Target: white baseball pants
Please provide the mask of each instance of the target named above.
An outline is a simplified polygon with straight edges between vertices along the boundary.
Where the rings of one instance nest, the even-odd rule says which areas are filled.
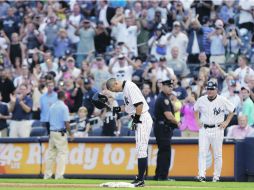
[[[137,129],[135,132],[136,147],[137,155],[138,158],[143,158],[147,157],[148,144],[152,127],[153,123],[153,121],[149,112],[146,112],[141,115],[140,119],[142,123],[140,124],[138,124]]]
[[[206,130],[203,126],[199,131],[199,176],[204,177],[206,176],[206,157],[210,147],[211,144],[214,156],[214,178],[219,178],[221,174],[222,164],[222,148],[224,133],[224,129],[218,127],[212,128],[206,128]]]

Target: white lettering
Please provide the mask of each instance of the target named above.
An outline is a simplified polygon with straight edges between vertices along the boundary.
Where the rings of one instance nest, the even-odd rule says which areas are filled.
[[[0,156],[1,164],[4,165],[9,165],[13,162],[17,162],[21,160],[22,158],[23,152],[21,147],[16,147],[12,144],[0,144]]]
[[[77,147],[78,148],[73,148],[69,154],[69,160],[70,164],[75,164],[82,165],[83,160],[83,156],[85,149],[85,144],[83,144],[79,143]]]
[[[106,144],[103,150],[103,164],[105,165],[109,165],[110,163],[110,154],[112,150],[111,144]]]
[[[111,157],[112,163],[116,165],[120,165],[124,160],[125,154],[124,150],[120,148],[117,148],[113,149]]]
[[[28,158],[26,162],[26,164],[40,164],[41,160],[41,145],[38,143],[31,143],[30,145],[29,143],[30,150],[29,148]]]
[[[135,166],[136,164],[137,166],[137,158],[136,149],[134,148],[130,148],[130,155],[129,160],[127,165],[126,170],[133,170]]]
[[[99,153],[99,148],[87,148],[85,149],[85,153],[84,162],[83,169],[91,170],[95,168],[96,167]]]

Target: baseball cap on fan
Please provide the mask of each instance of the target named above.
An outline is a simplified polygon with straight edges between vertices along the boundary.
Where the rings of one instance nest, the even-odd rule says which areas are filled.
[[[174,83],[172,79],[168,80],[165,80],[161,82],[163,84],[161,85],[173,86]]]
[[[250,92],[250,88],[246,85],[245,85],[241,87],[241,90],[248,90],[246,91]]]
[[[218,86],[216,82],[212,81],[208,81],[206,87],[207,90],[213,90],[217,89],[217,85]]]

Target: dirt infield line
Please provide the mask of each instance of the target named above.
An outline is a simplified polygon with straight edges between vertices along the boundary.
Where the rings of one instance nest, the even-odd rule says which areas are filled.
[[[105,187],[101,187],[97,184],[37,184],[19,183],[0,183],[0,187],[13,187],[24,188],[35,187],[50,188],[54,188],[52,187],[59,188],[80,188],[84,187],[85,188],[103,188]],[[208,188],[210,187],[205,187],[187,186],[164,186],[146,185],[144,188],[179,188],[191,188],[189,189],[196,188]]]

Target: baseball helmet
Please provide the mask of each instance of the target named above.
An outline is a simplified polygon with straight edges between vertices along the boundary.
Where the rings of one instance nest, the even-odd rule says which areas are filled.
[[[108,99],[106,96],[99,93],[95,93],[92,98],[92,102],[95,107],[99,109],[108,108],[109,106],[107,105]]]

